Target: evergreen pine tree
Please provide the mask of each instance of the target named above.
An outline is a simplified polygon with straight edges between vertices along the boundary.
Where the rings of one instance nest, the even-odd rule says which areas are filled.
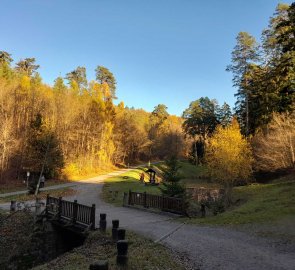
[[[172,156],[171,158],[165,161],[166,168],[164,170],[163,176],[164,180],[163,184],[164,188],[160,188],[163,195],[167,196],[172,197],[184,198],[185,194],[185,187],[180,182],[181,178],[179,174],[179,170],[181,167],[176,157]]]

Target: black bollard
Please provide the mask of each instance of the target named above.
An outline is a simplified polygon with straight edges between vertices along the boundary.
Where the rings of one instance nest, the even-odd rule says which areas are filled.
[[[128,254],[127,256],[128,250],[128,242],[125,240],[119,240],[117,243],[117,265],[124,266],[126,266],[128,262]]]
[[[122,228],[118,228],[117,231],[117,239],[120,240],[125,240],[125,238],[126,230]]]
[[[112,231],[112,237],[113,241],[117,241],[118,237],[117,232],[118,234],[119,220],[112,220],[112,226],[113,224]]]
[[[118,229],[119,225],[119,220],[112,220],[112,222],[113,228],[114,228]]]
[[[106,230],[107,223],[106,219],[106,215],[107,214],[103,213],[101,214],[100,215],[100,227],[99,227],[102,232],[105,232]]]
[[[206,210],[205,205],[203,202],[201,205],[201,216],[203,219],[206,215]]]
[[[15,212],[16,210],[16,201],[11,201],[10,210],[11,212]]]
[[[108,261],[106,260],[102,260],[98,261],[94,263],[89,266],[89,270],[108,270]]]

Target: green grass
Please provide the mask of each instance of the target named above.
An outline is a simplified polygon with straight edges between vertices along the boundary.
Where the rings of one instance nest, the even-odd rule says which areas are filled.
[[[219,184],[211,182],[207,177],[208,173],[207,168],[205,165],[201,165],[197,166],[192,164],[187,161],[180,161],[179,164],[182,167],[179,169],[179,173],[181,178],[181,182],[185,184],[187,188],[188,187],[210,187],[215,188],[220,186]],[[165,168],[165,164],[163,163],[159,163],[161,164],[157,164],[153,165],[156,166],[159,170],[163,170]]]
[[[123,196],[124,192],[131,190],[135,192],[146,192],[150,194],[161,194],[159,187],[161,187],[161,183],[159,186],[153,186],[145,185],[139,181],[140,175],[143,171],[147,170],[147,167],[144,167],[133,170],[121,175],[106,179],[104,184],[102,193],[104,201],[120,207],[123,203]],[[197,166],[193,165],[188,162],[180,162],[181,167],[179,171],[183,182],[187,187],[216,187],[217,185],[208,181],[208,180],[203,177],[206,173],[206,166]],[[165,164],[162,162],[153,165],[154,168],[157,169],[157,174],[159,175],[165,167]],[[114,196],[114,191],[118,191],[118,196]],[[148,181],[148,176],[146,173],[145,177],[145,181]],[[161,181],[161,177],[158,177],[158,180]]]
[[[190,223],[204,224],[227,225],[258,223],[264,223],[276,221],[286,217],[290,217],[295,216],[295,180],[291,181],[281,182],[276,181],[275,183],[267,184],[253,184],[248,186],[238,187],[234,188],[234,200],[239,200],[239,203],[226,211],[216,216],[207,217],[203,219],[199,218],[194,218],[186,221]]]
[[[225,225],[261,223],[276,221],[288,216],[295,216],[295,176],[286,176],[286,177],[278,179],[268,184],[255,184],[244,186],[234,188],[233,199],[235,204],[225,212],[214,216],[208,216],[203,219],[199,217],[185,220],[190,223],[200,224]],[[142,171],[147,168],[143,168],[134,170],[122,175],[107,179],[103,189],[103,196],[104,200],[118,206],[123,204],[123,193],[130,190],[140,192],[145,192],[155,194],[161,193],[157,186],[146,186],[139,181],[139,177]],[[203,177],[207,174],[205,166],[194,166],[187,162],[181,162],[181,167],[180,172],[184,183],[189,187],[219,187],[219,185],[211,182]],[[164,163],[153,165],[162,171],[164,167]],[[114,197],[110,191],[118,190],[118,196]]]
[[[0,269],[31,269],[31,261],[36,255],[36,247],[43,245],[41,240],[46,232],[35,230],[33,215],[27,212],[17,212],[6,220],[6,215],[0,214],[0,223],[1,221],[0,232],[1,241],[0,250]],[[99,260],[108,260],[109,264],[109,270],[118,270],[123,268],[116,267],[116,259],[117,251],[116,244],[111,239],[111,229],[106,233],[102,233],[98,230],[90,233],[83,245],[61,255],[55,259],[38,266],[32,269],[70,270],[89,269],[89,265]],[[126,233],[126,239],[129,243],[128,252],[128,268],[123,269],[135,270],[141,270],[174,269],[185,270],[180,262],[169,249],[146,238],[140,236],[127,230]],[[46,252],[41,247],[41,252]]]
[[[140,168],[128,172],[124,174],[110,178],[106,179],[103,188],[102,193],[104,201],[111,203],[117,206],[122,206],[123,202],[123,198],[124,192],[128,192],[130,190],[138,192],[145,192],[152,194],[161,194],[159,187],[162,185],[157,186],[153,186],[145,185],[139,181],[141,173],[148,168]],[[114,196],[114,191],[118,191],[118,196]],[[145,181],[148,181],[148,177],[149,176],[145,175]]]
[[[98,231],[91,234],[84,245],[69,252],[48,263],[32,269],[38,270],[49,269],[55,270],[60,269],[66,270],[89,269],[90,264],[100,260],[108,260],[109,264],[109,270],[123,269],[116,266],[116,244],[110,241],[110,234],[104,235]],[[129,243],[128,254],[128,268],[124,268],[124,269],[135,270],[140,270],[175,269],[184,270],[184,268],[175,258],[167,248],[159,244],[155,244],[154,242],[128,231],[126,233],[126,239]]]

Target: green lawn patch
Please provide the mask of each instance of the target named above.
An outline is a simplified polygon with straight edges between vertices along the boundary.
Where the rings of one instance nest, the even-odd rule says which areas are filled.
[[[161,185],[157,186],[153,186],[145,185],[139,181],[140,177],[140,174],[148,169],[147,167],[143,167],[128,172],[124,174],[110,178],[106,179],[103,188],[102,196],[104,201],[113,204],[117,206],[122,206],[124,193],[130,190],[136,192],[146,192],[152,194],[160,195],[161,193],[160,189]],[[182,178],[182,182],[188,187],[218,187],[219,185],[211,182],[205,178],[207,168],[204,166],[197,166],[185,161],[180,162],[181,167],[180,172]],[[158,177],[157,181],[161,181],[161,173],[165,167],[164,162],[152,164],[152,168],[156,169]],[[149,179],[147,174],[145,174],[145,182]],[[116,197],[116,190],[119,193]]]
[[[91,234],[84,245],[62,255],[53,261],[32,269],[38,270],[49,269],[55,270],[60,269],[66,270],[89,269],[90,264],[98,260],[103,260],[107,259],[109,262],[109,270],[121,269],[116,264],[116,245],[110,241],[110,234],[104,235],[98,231]],[[126,238],[129,242],[128,257],[128,269],[133,270],[174,269],[184,270],[184,268],[171,252],[166,248],[160,244],[156,244],[152,241],[128,231],[126,233]]]
[[[282,218],[295,215],[295,181],[277,182],[269,184],[253,184],[248,186],[236,187],[234,190],[234,201],[236,201],[236,205],[229,209],[225,212],[214,216],[203,218],[194,218],[187,221],[191,223],[204,224],[228,225],[255,223],[265,223],[278,220]]]
[[[139,181],[141,172],[142,173],[148,168],[137,168],[139,169],[132,170],[124,174],[106,179],[102,191],[102,196],[103,200],[109,203],[113,204],[117,206],[122,206],[124,193],[125,191],[126,193],[130,190],[138,192],[146,192],[152,194],[161,194],[159,186],[155,186],[145,185]],[[145,177],[145,181],[148,181],[148,176],[146,173]],[[117,191],[117,195],[115,195],[116,193]]]
[[[45,269],[58,270],[62,269],[67,270],[89,269],[89,265],[101,259],[109,261],[109,270],[122,269],[116,266],[116,259],[117,251],[116,244],[111,239],[111,230],[108,230],[106,234],[102,233],[98,230],[90,233],[83,245],[63,254],[56,258],[46,263],[42,263],[42,257],[35,251],[40,251],[45,255],[51,252],[50,248],[56,249],[55,245],[44,248],[40,248],[44,245],[41,240],[48,232],[41,230],[36,231],[33,217],[30,213],[19,211],[7,218],[6,214],[0,214],[0,237],[1,241],[0,250],[0,269],[31,269],[34,264],[42,264],[32,269],[41,270]],[[128,268],[123,269],[137,270],[142,269],[150,270],[165,269],[177,269],[182,270],[186,269],[182,265],[182,259],[177,259],[178,257],[175,253],[163,246],[129,231],[126,231],[126,239],[129,243],[128,254]]]
[[[187,187],[201,187],[212,188],[216,188],[220,187],[220,185],[211,181],[208,178],[208,174],[207,167],[204,165],[199,165],[197,166],[187,161],[180,161],[179,164],[182,167],[179,169],[180,177],[182,178],[181,182]],[[156,167],[161,171],[166,168],[165,167],[165,163],[154,164],[155,168]]]

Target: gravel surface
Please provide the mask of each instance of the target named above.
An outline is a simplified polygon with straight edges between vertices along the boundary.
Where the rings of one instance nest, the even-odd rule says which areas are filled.
[[[63,188],[72,187],[77,185],[77,184],[72,182],[70,183],[61,184],[57,185],[49,186],[44,188],[40,188],[40,191],[47,191],[59,189]],[[28,193],[28,190],[23,190],[21,191],[17,191],[13,192],[5,193],[0,194],[0,198],[2,198],[12,196],[26,194]]]
[[[284,269],[295,270],[295,250],[294,245],[280,246],[275,245],[268,239],[256,236],[248,232],[244,231],[221,227],[200,226],[184,224],[182,225],[171,217],[142,211],[135,209],[113,206],[104,202],[100,199],[100,195],[103,183],[106,178],[126,172],[126,170],[122,170],[117,172],[103,176],[96,177],[82,181],[75,187],[79,192],[68,199],[72,200],[76,199],[81,203],[90,205],[96,203],[96,221],[98,226],[100,213],[106,213],[109,227],[112,219],[120,219],[120,226],[162,243],[171,249],[173,249],[181,260],[186,261],[186,265],[187,269],[208,269],[247,270],[257,269],[262,270]]]

